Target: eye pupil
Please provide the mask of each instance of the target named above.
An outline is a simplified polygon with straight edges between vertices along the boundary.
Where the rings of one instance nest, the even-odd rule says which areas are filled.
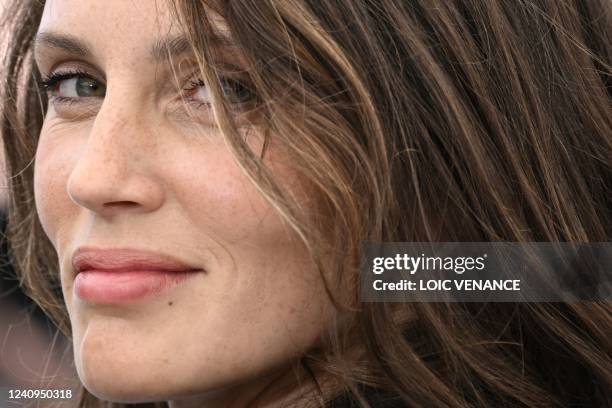
[[[248,88],[238,81],[233,80],[229,79],[225,79],[222,84],[224,92],[228,98],[231,103],[245,103],[253,100],[254,96],[253,92]]]
[[[81,97],[104,96],[104,87],[100,86],[98,82],[90,78],[81,76],[83,77],[78,77],[76,84],[76,91],[78,96]]]

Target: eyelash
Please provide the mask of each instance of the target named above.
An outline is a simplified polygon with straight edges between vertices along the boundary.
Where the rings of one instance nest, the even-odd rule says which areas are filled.
[[[55,85],[61,80],[70,79],[76,76],[84,76],[90,78],[91,77],[87,72],[78,70],[70,70],[72,71],[60,72],[55,72],[44,78],[39,82],[40,86],[46,90]]]
[[[90,79],[95,80],[91,75],[84,71],[78,70],[69,70],[71,71],[59,72],[55,72],[50,74],[39,81],[39,87],[43,92],[48,94],[51,90],[53,88],[61,81],[74,78],[75,77],[85,77]],[[70,104],[75,103],[77,98],[68,97],[54,96],[52,101],[55,103],[66,104]]]
[[[204,82],[201,80],[193,81],[195,80],[190,80],[189,83],[189,87],[183,89],[183,91],[187,91],[188,92],[193,91],[197,88],[201,86],[205,86]],[[209,107],[211,103],[202,102],[198,102],[194,101],[193,104],[194,104],[196,109],[198,109],[204,107]]]
[[[49,94],[56,85],[62,81],[75,78],[81,77],[93,80],[93,81],[100,82],[87,72],[80,70],[71,70],[63,72],[53,72],[38,82],[39,87],[44,93]],[[77,103],[85,97],[73,97],[51,96],[50,99],[56,104],[69,105]],[[205,86],[205,83],[199,79],[197,80],[190,80],[187,88],[183,88],[183,91],[189,92],[201,87]],[[193,101],[191,102],[196,108],[209,107],[211,104],[207,102]],[[225,78],[226,81],[232,81],[248,90],[249,90],[249,87],[244,85],[240,80]]]

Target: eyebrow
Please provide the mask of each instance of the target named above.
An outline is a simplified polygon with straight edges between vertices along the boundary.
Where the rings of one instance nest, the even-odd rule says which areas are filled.
[[[36,36],[34,42],[34,53],[36,54],[38,49],[45,48],[52,48],[82,57],[92,57],[92,48],[87,42],[69,34],[53,32],[39,32]],[[191,46],[186,36],[182,35],[169,35],[158,39],[149,47],[149,54],[152,60],[159,62],[164,60],[169,56],[176,56],[184,54],[191,50]],[[231,47],[235,46],[229,37],[225,36],[216,36],[211,39],[211,44],[220,47]]]
[[[71,35],[51,32],[38,32],[34,40],[34,53],[36,54],[38,49],[46,47],[58,49],[79,56],[90,56],[91,54],[90,48],[87,43]]]

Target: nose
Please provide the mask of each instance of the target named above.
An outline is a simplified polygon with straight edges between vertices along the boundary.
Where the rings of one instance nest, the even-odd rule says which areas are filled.
[[[130,117],[128,112],[110,112],[102,107],[93,123],[85,145],[70,174],[67,185],[68,194],[73,202],[103,216],[107,216],[124,211],[151,212],[160,207],[164,200],[164,192],[161,184],[154,175],[155,158],[154,143],[147,141],[148,129],[144,126],[145,121],[135,116]]]

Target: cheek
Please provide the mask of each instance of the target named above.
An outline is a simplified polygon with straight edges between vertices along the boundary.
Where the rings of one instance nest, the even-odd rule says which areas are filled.
[[[265,366],[266,362],[282,360],[301,347],[307,347],[321,330],[326,300],[318,273],[309,259],[307,251],[289,227],[244,174],[229,152],[220,150],[215,154],[202,152],[197,156],[183,158],[193,166],[173,166],[174,189],[179,206],[188,218],[184,225],[193,225],[202,237],[207,253],[215,252],[206,284],[199,288],[199,296],[185,300],[191,310],[198,310],[198,321],[201,332],[185,321],[186,332],[193,330],[193,335],[185,338],[206,338],[210,347],[190,341],[180,347],[205,361],[212,356],[220,362],[248,361],[258,367]],[[298,184],[286,166],[282,166],[273,149],[270,155],[271,169],[284,187]],[[306,194],[293,189],[293,193],[302,198],[301,202],[307,209]],[[251,342],[256,340],[258,347]]]
[[[60,230],[66,227],[74,210],[74,205],[67,194],[66,185],[73,163],[76,146],[72,143],[67,143],[60,144],[59,140],[54,140],[43,127],[37,148],[34,169],[34,190],[36,209],[42,226],[46,234],[53,244],[56,245]]]
[[[212,237],[226,244],[236,247],[249,243],[250,247],[263,245],[267,246],[271,241],[286,240],[289,229],[283,223],[278,214],[247,177],[228,151],[219,149],[215,152],[200,152],[181,161],[192,165],[176,166],[173,172],[167,173],[174,173],[173,191],[181,209],[185,211],[191,223],[196,225]],[[284,182],[292,178],[285,169],[279,169],[283,173]]]

